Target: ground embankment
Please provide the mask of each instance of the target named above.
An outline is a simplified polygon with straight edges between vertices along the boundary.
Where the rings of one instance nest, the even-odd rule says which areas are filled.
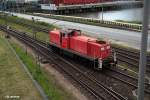
[[[4,38],[4,33],[3,35],[1,31],[0,33],[0,99],[2,100],[12,98],[23,100],[42,100],[42,98],[40,94],[27,74],[20,63],[15,56],[15,55],[11,50],[6,41]]]

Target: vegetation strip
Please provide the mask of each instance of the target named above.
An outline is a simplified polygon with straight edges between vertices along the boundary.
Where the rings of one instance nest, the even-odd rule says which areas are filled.
[[[29,77],[25,71],[22,67],[20,63],[17,58],[16,58],[14,53],[12,52],[10,48],[6,42],[6,40],[4,38],[4,33],[0,31],[0,85],[0,100],[4,100],[14,98],[13,100],[15,99],[28,100],[42,100],[42,96],[40,94],[37,90],[32,81]]]
[[[46,73],[46,71],[39,66],[36,65],[33,61],[34,58],[32,58],[34,57],[28,54],[27,56],[24,50],[23,51],[22,47],[18,46],[17,44],[11,43],[12,46],[16,51],[20,58],[27,67],[35,80],[39,81],[38,82],[41,86],[47,95],[48,97],[48,99],[55,100],[68,100],[66,99],[73,100],[71,99],[75,100],[74,99],[70,93],[68,93],[64,90],[63,89],[61,86],[57,86],[57,84],[55,81],[54,83],[53,76],[50,76],[50,74]]]
[[[120,20],[116,20],[114,21],[125,23],[137,24],[141,25],[142,23],[143,22],[137,21],[132,21]]]
[[[11,16],[7,16],[7,23],[6,23],[6,19],[5,19],[2,17],[0,17],[0,23],[2,24],[6,24],[16,29],[22,31],[26,31],[30,36],[34,36],[36,33],[36,36],[38,39],[48,41],[49,39],[47,34],[43,34],[45,33],[43,31],[45,30],[42,31],[37,30],[39,29],[45,29],[45,27],[48,29],[52,29],[54,27],[48,24],[47,26],[47,24],[40,22],[41,23],[37,22],[34,22],[20,18]],[[37,25],[35,27],[35,24],[39,24]],[[42,23],[42,27],[40,24]],[[47,31],[48,34],[48,30]]]
[[[69,93],[66,92],[68,91],[64,91],[64,89],[60,86],[55,86],[58,84],[54,84],[56,83],[52,81],[54,81],[52,77],[51,79],[52,75],[51,77],[46,73],[42,70],[42,72],[38,73],[38,71],[34,69],[38,69],[36,67],[38,66],[36,65],[32,62],[31,62],[33,57],[29,56],[30,55],[25,55],[25,54],[21,48],[22,47],[17,47],[17,44],[11,44],[16,51],[17,53],[23,61],[29,70],[31,74],[32,74],[34,79],[38,81],[41,86],[44,90],[48,97],[49,98],[53,100],[67,100],[68,97],[70,100],[72,99],[72,95]],[[8,23],[7,21],[7,25],[9,23],[11,27],[12,26],[16,28],[14,29],[21,29],[19,28],[22,27],[16,24],[12,23],[11,22],[12,21],[9,21]],[[26,22],[32,23],[31,25],[36,24],[38,23],[33,23],[33,22],[28,20],[26,21],[26,19],[19,18],[20,21],[24,21],[23,20]],[[13,17],[12,19],[9,20],[13,20],[15,21],[17,18]],[[44,26],[45,24],[46,26],[48,25],[42,22],[40,23]],[[3,19],[2,18],[1,22],[5,23],[5,20]],[[32,33],[30,33],[30,36],[32,36]],[[48,38],[47,35],[48,34],[45,34],[47,38]],[[36,35],[39,37],[40,37],[40,35]],[[21,28],[22,30],[24,27]],[[27,56],[30,58],[25,57]],[[12,16],[8,17],[9,18]],[[36,25],[39,26],[41,25]],[[41,37],[40,40],[42,39]],[[50,26],[51,28],[51,25]],[[27,32],[27,29],[26,30]],[[34,68],[31,68],[32,67]]]
[[[18,60],[28,75],[31,79],[35,85],[37,89],[38,89],[44,100],[48,100],[47,96],[44,92],[42,88],[39,84],[33,77],[31,73],[29,71],[26,66],[17,54],[13,47],[12,47],[8,41],[6,41],[6,42],[12,51],[15,55]]]

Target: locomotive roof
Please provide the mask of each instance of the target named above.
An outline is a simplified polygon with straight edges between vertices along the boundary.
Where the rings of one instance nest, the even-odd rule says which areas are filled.
[[[75,31],[79,31],[81,30],[71,29],[63,29],[59,31],[64,34],[69,34]]]

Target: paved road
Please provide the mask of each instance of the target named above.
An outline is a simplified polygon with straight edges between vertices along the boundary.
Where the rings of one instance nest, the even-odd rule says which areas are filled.
[[[64,27],[73,28],[80,29],[87,34],[95,37],[104,38],[110,40],[111,40],[116,43],[118,43],[122,45],[126,45],[130,47],[139,48],[140,48],[141,33],[139,32],[128,31],[124,30],[108,28],[104,27],[100,27],[96,26],[88,25],[78,23],[63,21],[61,21],[53,19],[46,18],[35,16],[34,17],[35,19],[39,19],[41,21],[48,23],[52,23],[59,26],[59,27],[66,28]],[[30,19],[34,16],[29,15],[21,14],[14,13],[14,15],[28,19]],[[148,37],[148,49],[150,52],[150,34]]]

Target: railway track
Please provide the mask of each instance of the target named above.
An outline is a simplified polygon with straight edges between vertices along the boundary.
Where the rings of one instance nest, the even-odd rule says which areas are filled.
[[[138,81],[137,77],[132,77],[134,76],[129,75],[116,67],[111,67],[113,68],[106,68],[102,73],[104,75],[106,75],[106,77],[110,77],[118,81],[123,83],[124,84],[133,88],[133,90],[138,88],[137,85]],[[68,59],[66,60],[77,66],[82,67],[84,68],[82,68],[86,74],[92,76],[96,79],[99,80],[100,78],[101,77],[97,77],[101,74],[101,71],[100,73],[91,69],[87,71],[86,68],[88,66],[83,64],[82,62],[80,65],[78,61],[74,62],[73,60]],[[146,82],[145,81],[145,86],[150,87],[150,83]],[[145,92],[145,93],[150,94],[150,89],[146,89]]]
[[[110,77],[111,77],[120,81],[128,85],[129,86],[134,87],[132,88],[137,89],[138,88],[137,84],[138,86],[137,82],[138,84],[138,79],[132,76],[119,71],[117,71],[113,69],[109,69],[104,73],[107,75]],[[149,89],[145,89],[145,93],[150,94],[150,90]],[[145,86],[150,87],[150,83],[146,82],[145,81]]]
[[[127,49],[117,47],[113,47],[117,53],[118,61],[122,63],[124,63],[131,67],[137,67],[138,69],[139,65],[139,57],[140,53],[136,51],[132,51]],[[14,23],[23,25],[23,26],[35,29],[39,31],[41,31],[45,33],[48,33],[49,31],[49,29],[40,27],[37,25],[38,26],[32,25],[30,25],[19,20],[17,21],[13,21]],[[148,55],[147,58],[147,67],[146,72],[149,73],[150,73],[150,55]]]
[[[138,68],[139,54],[139,52],[136,52],[121,48],[117,47],[114,47],[116,52],[117,52],[117,54],[119,62],[125,63],[130,66],[133,67],[134,67],[134,66]],[[131,78],[131,76],[127,75],[122,75],[125,73],[120,73],[119,71],[119,73],[111,70],[110,72],[108,69],[109,74],[107,73],[103,73],[106,74],[108,76],[120,81],[121,81],[126,84],[127,84],[132,87],[136,88],[138,87],[134,84],[136,84],[137,80],[136,78]],[[66,73],[72,78],[75,80],[83,87],[92,94],[95,98],[105,100],[105,98],[100,97],[107,94],[100,95],[96,92],[93,91],[94,88],[97,88],[95,87],[91,88],[87,87],[92,85],[88,85],[80,80],[82,80],[82,78],[79,80],[78,81],[76,77],[75,79],[72,75],[69,75],[69,69],[68,71],[64,69],[61,69]],[[34,28],[39,30],[37,31],[41,31],[47,33],[48,33],[49,30],[47,29],[42,29],[37,26],[34,26],[30,25],[30,26],[27,24],[22,23],[22,25],[24,24],[24,26],[28,26],[30,28]],[[147,62],[147,72],[149,72],[150,74],[150,62],[149,64],[150,60],[150,55],[146,56],[148,57]],[[37,41],[44,46],[48,45],[43,41],[35,40]],[[89,78],[93,78],[93,75],[95,79],[95,73],[90,73],[91,77]],[[74,72],[75,75],[80,76],[80,74],[76,72]],[[130,79],[128,80],[124,79],[124,77],[128,77]],[[145,90],[145,92],[149,94],[149,90]],[[54,60],[50,60],[50,58],[46,58],[48,59],[52,62]],[[150,84],[146,83],[144,84],[147,86]],[[39,50],[35,49],[35,51],[40,52]],[[114,73],[115,75],[115,76],[111,74],[109,73]],[[63,64],[61,65],[57,65],[60,66],[64,65]],[[124,99],[127,99],[125,96]],[[59,58],[55,58],[56,60]],[[19,23],[20,22],[16,23],[19,24]],[[120,74],[120,77],[117,76],[119,76]],[[89,83],[92,84],[94,83]],[[44,55],[43,53],[42,55]],[[58,67],[60,68],[62,67]],[[118,75],[116,74],[118,73]],[[46,54],[45,55],[46,57]]]
[[[117,47],[114,47],[117,53],[118,61],[122,63],[124,63],[130,66],[130,67],[134,67],[134,66],[138,68],[139,63],[138,65],[139,59],[139,52],[136,52],[121,48]],[[38,26],[34,26],[26,24],[20,21],[17,21],[16,24],[20,24],[30,28],[34,28],[39,30],[37,31],[41,31],[47,33],[48,33],[49,30],[45,28],[39,28]],[[113,78],[117,79],[127,84],[129,84],[129,85],[134,87],[137,88],[137,86],[135,84],[128,82],[125,81],[120,78],[119,78],[109,75],[110,76]],[[150,73],[150,55],[146,56],[148,57],[147,60],[147,68],[146,72],[149,73]],[[149,91],[146,92],[149,93]],[[44,45],[44,40],[43,43]],[[41,42],[40,40],[39,42]],[[146,85],[148,85],[147,83]]]
[[[62,58],[58,56],[51,51],[45,46],[38,42],[34,39],[30,37],[29,37],[25,34],[21,34],[14,30],[10,29],[11,30],[6,30],[6,28],[2,27],[0,28],[17,38],[31,47],[41,55],[45,57],[48,61],[52,62],[56,65],[71,77],[75,80],[83,87],[92,94],[96,98],[102,100],[126,100],[127,98],[122,96],[122,95],[118,93],[101,83],[91,77],[87,75],[71,63],[67,62]]]
[[[137,67],[138,69],[139,65],[139,59],[140,53],[135,51],[136,52],[132,51],[131,51],[127,49],[119,48],[115,47],[115,49],[117,53],[118,61],[123,62],[121,63],[126,63],[128,65],[132,67]],[[150,55],[147,55],[147,67],[146,72],[149,73],[150,73]]]
[[[13,23],[27,27],[31,29],[35,29],[37,31],[42,31],[40,32],[48,33],[50,29],[46,28],[41,25],[31,25],[25,22],[23,21],[25,20],[20,19],[16,21],[17,20],[12,20],[8,18],[7,21],[11,23]],[[4,18],[0,16],[1,19],[5,19]]]
[[[110,74],[110,71],[109,74],[106,74],[108,71],[105,74],[110,77],[114,78],[113,78],[123,82],[122,82],[131,86],[135,88],[137,88],[136,83],[137,83],[137,79],[132,77],[133,77],[126,74],[125,73],[117,72],[116,70],[109,69],[111,70],[111,73],[115,71],[115,74],[113,73],[113,74]],[[129,82],[128,81],[125,81],[126,80],[121,77],[118,78],[118,77],[116,77],[117,76],[123,75],[125,77],[126,76],[126,77],[129,77],[130,79],[127,79],[130,80]],[[44,42],[43,41],[36,40],[38,43],[40,43],[42,46],[47,46],[47,44]],[[89,74],[90,75],[90,77],[93,77],[93,79],[97,79],[95,78],[96,76],[94,76],[94,74]],[[80,74],[76,72],[76,74],[75,73],[73,75],[77,75],[77,76],[80,76]],[[145,90],[146,93],[150,94],[150,92],[148,90]],[[145,85],[150,85],[148,83],[145,83]],[[116,74],[116,72],[118,73],[118,75],[115,75]],[[58,58],[55,58],[56,61]],[[59,65],[62,66],[63,64]],[[132,82],[131,82],[131,79],[132,79]],[[97,80],[94,80],[98,82]],[[93,84],[92,82],[91,84]],[[28,40],[27,40],[28,41]],[[33,41],[32,41],[33,42]],[[55,56],[54,56],[55,57]],[[115,76],[114,75],[115,75]],[[94,76],[94,77],[93,76]],[[83,80],[83,79],[82,79]],[[86,81],[86,80],[85,80]],[[83,84],[82,84],[83,85]],[[89,86],[89,85],[88,85]],[[100,96],[99,97],[100,97]]]
[[[138,67],[139,63],[138,65],[139,59],[139,54],[140,56],[139,52],[135,51],[133,51],[126,49],[118,47],[113,47],[117,53],[118,57],[118,60],[121,62],[127,63],[129,65],[133,66]],[[12,21],[10,22],[14,22],[14,23],[22,25],[26,27],[36,29],[37,31],[41,31],[45,33],[47,33],[51,30],[50,29],[36,25],[30,25],[20,20],[16,21]],[[150,67],[150,55],[148,55],[147,58],[147,66]],[[150,72],[150,68],[147,68],[147,71]]]
[[[42,27],[41,27],[37,25],[30,25],[25,23],[21,21],[18,21],[14,23],[19,24],[20,24],[29,28],[32,28],[37,30],[38,31],[44,32],[45,33],[49,33],[49,29]]]

